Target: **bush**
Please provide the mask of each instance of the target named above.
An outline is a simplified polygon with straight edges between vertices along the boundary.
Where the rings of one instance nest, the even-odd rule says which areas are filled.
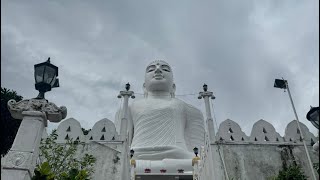
[[[282,170],[281,170],[277,176],[272,178],[272,180],[307,180],[307,176],[304,175],[304,173],[299,166],[295,165],[292,165],[287,168]]]
[[[40,180],[44,179],[49,180],[84,180],[88,179],[93,172],[93,168],[96,158],[91,155],[87,154],[80,158],[79,159],[75,158],[76,151],[78,146],[80,145],[79,141],[73,141],[72,139],[68,140],[65,144],[57,144],[56,140],[58,136],[55,129],[48,137],[49,138],[41,140],[40,152],[40,156],[44,158],[44,162],[40,163],[35,170],[35,175],[31,180]]]
[[[16,91],[1,87],[1,124],[0,131],[1,157],[2,157],[7,154],[7,153],[10,149],[11,148],[15,138],[17,132],[20,126],[21,122],[21,120],[15,119],[11,116],[11,114],[8,109],[7,104],[9,100],[13,99],[18,102],[22,100],[23,98],[22,96],[18,95]]]

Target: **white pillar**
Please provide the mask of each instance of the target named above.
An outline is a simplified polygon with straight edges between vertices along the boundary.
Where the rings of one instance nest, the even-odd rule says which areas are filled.
[[[128,101],[129,97],[135,98],[134,97],[134,93],[135,92],[127,90],[128,91],[120,91],[120,93],[118,96],[119,98],[124,97],[123,108],[123,116],[121,119],[120,130],[120,134],[121,140],[123,143],[122,149],[121,152],[121,159],[120,157],[121,163],[121,167],[120,172],[121,180],[128,180],[130,176],[130,169],[128,154],[129,145],[128,140],[128,128],[127,130],[128,122]]]
[[[123,94],[124,99],[123,106],[123,116],[121,120],[120,129],[120,133],[121,139],[122,141],[126,141],[127,137],[127,133],[128,129],[127,130],[128,122],[127,116],[128,104],[128,100],[129,96],[125,94],[124,96]]]
[[[205,172],[209,174],[209,177],[215,177],[215,179],[224,179],[223,173],[221,173],[222,169],[222,164],[219,149],[218,144],[213,144],[212,146],[212,143],[216,143],[214,124],[211,113],[210,102],[209,103],[210,99],[215,99],[215,97],[212,92],[207,91],[207,87],[205,88],[204,86],[204,91],[199,93],[199,95],[198,99],[199,99],[203,98],[205,103],[206,115],[207,121],[206,119],[207,127],[207,132],[209,137],[207,141],[208,145],[204,147],[207,148],[209,152],[206,155],[206,163],[205,163],[207,167],[203,169],[210,169],[210,172]],[[203,170],[202,173],[204,173]]]
[[[206,116],[207,120],[206,120],[209,136],[210,138],[210,142],[213,143],[216,141],[215,138],[215,133],[213,119],[212,120],[210,105],[209,98],[215,99],[215,98],[212,92],[204,91],[199,93],[199,99],[203,98],[205,103],[206,112]]]
[[[23,100],[17,103],[13,100],[8,101],[8,107],[11,114],[13,118],[18,119],[22,119],[22,121],[12,146],[8,153],[4,158],[4,163],[1,170],[1,179],[8,180],[29,180],[32,178],[34,169],[36,165],[36,161],[39,156],[39,148],[42,136],[44,129],[47,125],[47,119],[54,122],[58,122],[66,117],[67,109],[64,107],[60,107],[60,108],[44,99],[32,99],[28,100]]]

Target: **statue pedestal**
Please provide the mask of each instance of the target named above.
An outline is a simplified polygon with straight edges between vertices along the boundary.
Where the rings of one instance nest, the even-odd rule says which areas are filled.
[[[162,160],[135,160],[136,162],[136,173],[144,173],[146,168],[151,169],[151,173],[160,173],[161,168],[166,170],[166,173],[177,173],[179,168],[184,170],[184,172],[192,172],[193,170],[192,163],[192,159],[164,159]]]

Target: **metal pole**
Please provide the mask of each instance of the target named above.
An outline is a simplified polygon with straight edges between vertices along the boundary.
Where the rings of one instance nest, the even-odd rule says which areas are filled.
[[[313,167],[312,162],[310,158],[308,150],[306,144],[303,134],[303,133],[301,129],[299,119],[294,105],[291,94],[289,88],[288,83],[289,82],[285,81],[288,92],[288,93],[292,106],[297,122],[300,133],[301,131],[301,136],[304,146],[306,153],[309,163],[312,173],[313,177],[314,180],[317,180],[315,174]]]

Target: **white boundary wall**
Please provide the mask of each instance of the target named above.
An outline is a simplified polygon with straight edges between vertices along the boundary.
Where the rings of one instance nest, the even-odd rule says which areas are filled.
[[[297,123],[295,120],[289,123],[286,128],[284,138],[279,134],[271,124],[264,120],[257,121],[253,126],[250,136],[248,136],[242,131],[240,126],[234,121],[227,119],[220,124],[218,131],[216,135],[217,142],[211,144],[211,149],[216,149],[215,147],[219,146],[221,151],[221,155],[225,162],[227,171],[230,179],[239,179],[244,180],[266,179],[274,175],[285,166],[294,163],[301,165],[306,174],[311,178],[311,174],[304,150],[300,132],[297,127]],[[120,166],[120,162],[117,157],[121,157],[120,150],[122,144],[119,140],[119,135],[112,121],[105,118],[95,123],[88,135],[83,134],[80,123],[76,119],[70,118],[60,123],[57,130],[58,136],[57,142],[64,143],[67,137],[79,140],[86,143],[78,153],[80,155],[86,153],[93,154],[97,159],[95,170],[94,179],[99,179],[102,177],[111,177],[116,178]],[[307,144],[310,151],[310,155],[313,162],[319,162],[319,153],[313,152],[311,144],[318,140],[303,123],[300,123]],[[48,136],[44,133],[43,137]],[[220,170],[224,171],[223,166]],[[202,179],[206,179],[204,176]]]

